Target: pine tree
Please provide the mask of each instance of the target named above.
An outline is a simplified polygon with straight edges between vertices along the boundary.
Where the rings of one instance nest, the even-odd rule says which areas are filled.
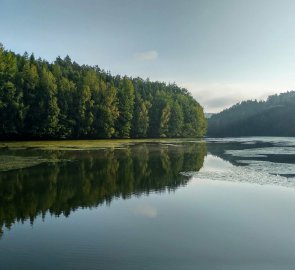
[[[39,113],[39,120],[37,130],[37,136],[42,136],[55,137],[58,133],[60,127],[58,121],[60,110],[57,103],[57,87],[55,79],[52,73],[48,70],[46,66],[43,66],[40,76],[40,80],[38,89],[37,94],[37,98]]]
[[[178,102],[175,102],[172,107],[171,110],[171,115],[170,115],[168,131],[169,137],[181,137],[182,135],[184,122],[184,118],[182,110]]]
[[[136,93],[135,103],[134,108],[134,115],[132,125],[132,137],[137,138],[143,138],[147,137],[147,133],[149,126],[149,112],[150,104],[148,101],[144,101],[141,97],[140,94]]]
[[[133,116],[133,110],[135,94],[134,93],[135,91],[131,80],[126,77],[124,77],[121,83],[120,87],[118,91],[118,100],[119,116],[117,122],[117,137],[125,138],[129,138],[130,136],[131,127],[131,123]]]

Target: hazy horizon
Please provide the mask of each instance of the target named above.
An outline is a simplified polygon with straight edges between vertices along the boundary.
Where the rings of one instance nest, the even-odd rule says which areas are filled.
[[[293,32],[295,24],[295,2],[290,0],[279,1],[275,0],[245,1],[226,0],[222,1],[188,0],[181,1],[155,0],[148,1],[140,0],[125,0],[123,6],[120,0],[89,0],[83,1],[71,0],[41,2],[36,0],[21,1],[17,0],[0,0],[0,23],[3,29],[0,33],[0,41],[7,49],[21,54],[26,51],[51,62],[58,56],[64,57],[68,55],[79,64],[97,65],[101,68],[115,74],[146,78],[159,81],[174,82],[188,89],[201,105],[205,107],[205,112],[214,113],[246,99],[264,99],[271,94],[285,92],[295,89],[295,85],[292,72],[295,68],[295,40]]]

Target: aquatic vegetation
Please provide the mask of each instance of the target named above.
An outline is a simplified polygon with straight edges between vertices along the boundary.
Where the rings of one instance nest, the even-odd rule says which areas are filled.
[[[182,139],[115,139],[109,140],[71,140],[49,141],[18,141],[4,142],[0,142],[0,149],[28,149],[53,150],[64,150],[62,151],[72,150],[76,151],[81,150],[96,150],[106,148],[120,148],[133,145],[139,143],[151,143],[174,144],[180,144],[184,142],[189,143],[194,142],[198,142],[205,143],[202,139],[198,140]]]
[[[39,165],[43,163],[59,162],[61,160],[55,159],[48,159],[39,157],[31,156],[24,157],[22,156],[14,156],[0,155],[0,172],[3,171],[9,171],[11,170],[22,169]]]

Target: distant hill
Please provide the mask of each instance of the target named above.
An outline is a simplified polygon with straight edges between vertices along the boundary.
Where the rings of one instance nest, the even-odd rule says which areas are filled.
[[[211,117],[215,114],[213,113],[204,113],[206,119],[212,118]]]
[[[250,100],[239,103],[219,113],[212,116],[208,121],[208,131],[207,135],[213,137],[249,136],[295,136],[295,91],[290,91],[290,92],[269,96],[266,101],[257,101]]]

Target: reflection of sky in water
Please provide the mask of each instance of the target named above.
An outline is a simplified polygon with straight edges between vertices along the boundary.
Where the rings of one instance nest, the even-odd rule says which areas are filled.
[[[295,138],[287,137],[288,138],[274,137],[246,137],[242,138],[210,138],[206,140],[211,143],[211,147],[213,150],[213,156],[218,147],[222,145],[222,150],[215,153],[220,157],[227,160],[236,165],[242,165],[240,166],[233,166],[224,172],[220,172],[217,168],[214,173],[210,173],[210,168],[215,168],[218,163],[218,167],[225,168],[227,167],[227,163],[216,157],[208,156],[205,161],[204,168],[199,173],[193,174],[199,178],[203,178],[217,180],[223,180],[241,182],[248,182],[262,184],[270,184],[281,185],[291,187],[295,187]]]
[[[236,162],[238,162],[242,164],[246,164],[247,168],[266,173],[278,175],[295,175],[295,164],[281,163],[270,162],[266,161],[254,160],[240,160]]]
[[[273,154],[280,155],[295,155],[295,147],[267,147],[263,148],[256,148],[237,150],[226,150],[225,153],[233,156],[240,157],[265,157],[268,155],[275,155]]]
[[[203,166],[200,170],[200,172],[226,172],[234,168],[234,165],[233,165],[229,162],[215,156],[208,154],[205,158]]]
[[[32,228],[28,222],[16,224],[3,238],[0,243],[1,266],[11,269],[10,265],[17,266],[13,269],[84,269],[173,270],[199,270],[293,270],[295,263],[294,251],[295,247],[294,229],[295,225],[295,215],[292,214],[295,203],[294,190],[269,186],[255,186],[248,184],[241,185],[220,181],[203,181],[193,180],[185,187],[180,188],[174,193],[152,194],[148,196],[134,197],[127,200],[116,199],[111,205],[90,209],[79,209],[68,218],[47,215],[43,223],[40,217]],[[136,209],[140,212],[149,213],[152,208],[162,214],[153,219],[141,214],[136,214],[129,209]],[[214,167],[218,161],[214,160]]]
[[[280,145],[287,146],[295,146],[295,137],[242,137],[238,138],[208,138],[205,140],[209,142],[222,143],[234,143],[251,144],[262,142],[265,143],[270,143],[277,146],[282,146]]]
[[[291,174],[290,172],[294,172],[295,165],[285,164],[278,164],[269,162],[257,161],[245,161],[245,163],[252,162],[249,166],[235,166],[228,162],[218,157],[209,154],[205,159],[204,165],[199,172],[182,172],[182,174],[188,176],[192,176],[197,179],[213,180],[226,181],[236,182],[251,183],[263,185],[278,185],[282,186],[295,188],[295,178],[288,178],[278,175],[272,175],[276,171],[280,171],[280,173]]]

